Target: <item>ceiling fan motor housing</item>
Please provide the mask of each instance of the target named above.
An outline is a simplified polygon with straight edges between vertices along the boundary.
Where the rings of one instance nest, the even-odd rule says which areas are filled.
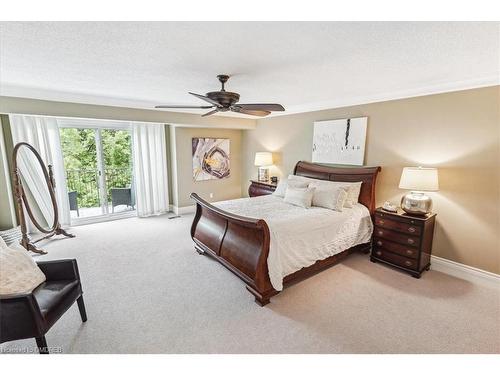
[[[239,101],[240,95],[236,93],[225,91],[216,91],[214,92],[210,92],[206,94],[206,96],[213,100],[217,101],[220,105],[226,108],[228,108]]]

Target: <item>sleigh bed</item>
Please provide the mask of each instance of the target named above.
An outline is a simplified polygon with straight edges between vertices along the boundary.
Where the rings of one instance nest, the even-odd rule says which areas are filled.
[[[247,290],[255,296],[255,301],[262,306],[270,302],[270,298],[279,292],[274,288],[269,278],[268,260],[270,245],[270,229],[265,220],[252,218],[235,214],[207,202],[194,193],[190,196],[196,203],[196,212],[191,229],[191,235],[198,253],[212,256],[246,283]],[[368,209],[369,215],[373,215],[375,207],[375,189],[376,179],[381,167],[332,167],[301,161],[295,166],[294,174],[300,176],[323,180],[347,182],[362,182],[359,198],[358,202]],[[371,247],[371,240],[367,242],[345,249],[329,257],[319,260],[312,264],[284,277],[282,281],[283,287],[296,283],[337,263],[353,252],[358,251],[369,252]],[[253,203],[259,198],[248,198]]]

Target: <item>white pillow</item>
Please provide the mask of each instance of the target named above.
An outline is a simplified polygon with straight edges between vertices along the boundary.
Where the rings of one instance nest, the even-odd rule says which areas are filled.
[[[347,198],[344,204],[344,207],[348,208],[352,208],[354,205],[358,203],[362,182],[347,182],[333,181],[329,181],[333,183],[337,186],[347,189]]]
[[[344,205],[348,195],[347,188],[331,184],[327,181],[316,181],[309,184],[309,187],[314,187],[315,189],[312,201],[312,206],[322,207],[333,210],[342,212]]]
[[[315,179],[298,175],[289,175],[288,178],[289,181],[296,181],[305,182],[309,183],[314,181],[318,181],[319,180]]]
[[[0,296],[5,297],[20,294],[29,293],[39,285],[46,280],[45,276],[33,259],[26,250],[7,246],[1,237],[0,239]]]
[[[290,181],[294,181],[294,183],[306,183],[318,182],[324,184],[331,184],[336,186],[343,187],[347,192],[347,197],[344,203],[344,208],[351,208],[358,203],[361,186],[363,182],[346,182],[325,180],[317,179],[296,175],[288,175],[288,184]],[[284,196],[284,191],[282,195],[279,196]]]
[[[299,182],[320,183],[325,185],[329,184],[332,186],[343,187],[347,192],[347,197],[344,203],[344,207],[348,208],[352,208],[354,204],[358,203],[361,185],[362,182],[344,182],[325,180],[311,178],[302,176],[294,175],[290,175],[287,179]]]
[[[292,187],[303,188],[307,187],[309,183],[309,181],[291,178],[294,175],[289,175],[287,179],[284,179],[280,180],[274,192],[273,191],[273,195],[281,197],[284,197],[288,186]]]
[[[302,207],[306,208],[310,208],[312,203],[312,199],[314,194],[315,188],[308,187],[302,188],[288,186],[285,194],[284,201],[291,204]]]
[[[283,179],[279,181],[275,190],[272,194],[273,195],[281,197],[284,197],[286,190],[288,184],[286,179]]]

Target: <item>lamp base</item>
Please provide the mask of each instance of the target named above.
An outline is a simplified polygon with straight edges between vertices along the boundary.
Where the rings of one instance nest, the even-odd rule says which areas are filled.
[[[402,210],[411,215],[424,216],[431,213],[432,207],[432,199],[428,196],[422,192],[412,191],[410,193],[403,196],[401,200],[401,206]]]
[[[259,167],[258,172],[258,181],[261,182],[268,182],[269,180],[269,168],[263,167]]]

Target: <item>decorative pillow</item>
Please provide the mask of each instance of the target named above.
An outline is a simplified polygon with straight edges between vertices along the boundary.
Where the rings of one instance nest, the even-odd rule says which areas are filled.
[[[289,175],[287,179],[284,179],[280,180],[274,192],[273,191],[273,195],[281,197],[284,197],[288,186],[292,187],[303,188],[307,187],[309,183],[309,181],[290,178],[294,175]],[[294,177],[298,177],[300,176],[296,176]]]
[[[328,184],[345,188],[347,192],[347,197],[344,204],[344,208],[352,208],[358,201],[362,182],[345,182],[324,180],[295,175],[290,175],[288,178],[289,182],[291,180],[299,182],[319,183],[324,184]]]
[[[308,187],[304,188],[301,188],[288,186],[285,194],[284,201],[291,204],[302,207],[306,208],[310,208],[312,203],[312,199],[314,194],[315,188]]]
[[[281,197],[284,197],[286,190],[288,184],[286,179],[283,179],[279,181],[275,190],[272,194],[273,195]]]
[[[323,184],[331,184],[337,186],[344,187],[347,191],[347,199],[345,200],[344,207],[347,208],[351,208],[358,203],[361,186],[363,182],[351,182],[331,181],[311,178],[302,176],[294,175],[288,175],[288,183],[295,181],[292,183],[301,183],[303,184],[308,183],[304,186],[308,186],[311,182],[319,182]],[[281,191],[279,196],[283,196],[286,189],[286,187]]]
[[[25,249],[21,249],[13,247],[8,247],[0,237],[0,263],[1,267],[0,278],[0,295],[4,297],[13,295],[29,293],[39,285],[46,280],[45,276]]]
[[[346,182],[332,181],[338,186],[343,187],[347,189],[347,198],[344,204],[344,207],[348,208],[352,208],[354,205],[358,203],[362,182]]]
[[[331,184],[327,181],[316,181],[309,184],[309,188],[310,187],[316,188],[315,189],[312,201],[312,206],[322,207],[333,210],[342,212],[344,205],[348,195],[347,188]]]

